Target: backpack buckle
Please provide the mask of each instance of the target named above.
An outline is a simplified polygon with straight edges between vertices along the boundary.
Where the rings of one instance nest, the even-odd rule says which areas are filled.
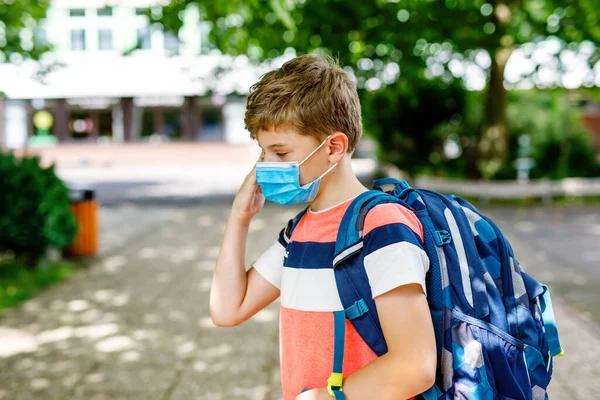
[[[451,235],[448,231],[444,230],[438,230],[434,232],[434,236],[436,244],[439,247],[450,243],[451,241]]]
[[[364,299],[360,299],[354,303],[355,304],[351,306],[345,310],[346,318],[350,320],[352,320],[360,317],[367,313],[369,310],[369,308],[366,303]]]
[[[336,397],[334,391],[344,392],[342,386],[343,382],[343,377],[342,373],[331,372],[333,373],[330,376],[327,380],[328,385],[327,386],[327,390],[329,394],[333,397]]]
[[[404,198],[407,194],[407,192],[413,190],[413,188],[405,181],[401,181],[396,185],[392,191],[392,195],[400,199],[404,200]]]

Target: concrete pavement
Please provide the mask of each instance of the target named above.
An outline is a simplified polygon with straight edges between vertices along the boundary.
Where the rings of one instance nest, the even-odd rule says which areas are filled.
[[[147,209],[146,218],[152,221],[123,237],[121,243],[106,248],[102,257],[67,281],[50,288],[39,296],[9,311],[0,320],[0,399],[161,399],[280,399],[277,338],[278,320],[277,304],[270,306],[242,326],[230,329],[217,328],[212,325],[208,311],[208,292],[229,203]],[[552,399],[592,399],[600,390],[599,370],[600,336],[596,326],[555,294],[555,307],[566,356],[556,359],[554,378],[550,391]],[[268,205],[252,224],[247,258],[248,264],[274,240],[279,229],[297,210]],[[536,262],[537,252],[511,228],[508,211],[495,209],[489,212],[509,235],[521,262],[535,277],[554,267],[552,258],[544,264]],[[103,239],[122,231],[122,227],[139,222],[145,208],[131,205],[124,208],[106,207]],[[110,224],[107,216],[114,213]]]
[[[587,320],[593,319],[600,326],[600,262],[600,204],[586,206],[570,205],[551,207],[493,208],[490,215],[498,222],[501,229],[510,232],[513,236],[512,244],[515,248],[525,244],[528,250],[522,252],[530,256],[522,265],[540,280],[551,286],[571,305],[580,311]]]
[[[600,389],[600,297],[600,217],[600,205],[580,206],[573,205],[549,207],[504,207],[485,210],[503,231],[507,234],[517,258],[525,270],[535,278],[547,284],[551,291],[562,345],[566,356],[556,358],[553,380],[551,385],[550,398],[559,399],[594,399],[599,397]]]
[[[101,258],[95,264],[22,305],[8,311],[0,320],[0,399],[11,399],[276,399],[280,396],[278,384],[277,308],[274,304],[243,326],[232,329],[214,328],[209,317],[208,295],[214,262],[218,253],[228,206],[212,205],[177,210],[151,229]],[[248,260],[252,260],[276,238],[277,231],[290,215],[290,211],[270,206],[253,224]]]
[[[38,154],[45,164],[56,164],[57,174],[72,187],[94,188],[103,204],[119,204],[126,202],[149,205],[197,204],[201,202],[232,198],[260,155],[260,149],[256,143],[245,145],[234,145],[223,143],[177,143],[161,144],[134,143],[105,145],[81,144],[64,145],[31,151]],[[358,177],[371,176],[376,166],[375,160],[368,158],[352,159],[353,168]]]
[[[231,198],[256,158],[256,146],[187,145],[163,147],[132,145],[100,147],[66,146],[48,150],[41,155],[47,162],[58,159],[57,172],[68,181],[97,188],[102,205],[100,216],[100,254],[87,268],[18,307],[13,308],[0,318],[0,399],[143,399],[280,399],[276,303],[240,327],[229,329],[214,328],[208,315],[208,292]],[[600,393],[600,285],[599,265],[600,207],[490,208],[484,210],[506,232],[522,265],[529,273],[551,286],[565,357],[556,359],[554,378],[550,388],[551,399],[593,399]],[[247,257],[248,264],[274,240],[279,229],[298,209],[268,205],[253,223]],[[368,173],[373,165],[367,160],[355,160],[356,171]]]
[[[550,287],[561,340],[565,355],[555,359],[553,379],[549,390],[551,399],[594,399],[599,397],[600,389],[600,319],[600,271],[598,267],[600,258],[600,206],[520,207],[498,207],[484,210],[508,236],[516,256],[526,272]]]

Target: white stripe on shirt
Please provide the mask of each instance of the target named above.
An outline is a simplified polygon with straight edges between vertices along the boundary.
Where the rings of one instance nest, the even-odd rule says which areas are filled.
[[[279,241],[275,241],[275,243],[264,252],[252,265],[267,281],[279,289],[281,289],[281,278],[284,259],[286,253],[286,249]]]
[[[337,290],[333,268],[329,269],[307,269],[283,267],[281,287],[281,305],[287,308],[304,311],[339,311],[343,309]]]
[[[426,295],[425,276],[429,268],[429,260],[424,250],[414,244],[407,242],[397,242],[384,247],[377,250],[365,257],[364,261],[365,267],[371,287],[373,299],[378,296],[400,286],[412,283],[417,283],[421,285]]]

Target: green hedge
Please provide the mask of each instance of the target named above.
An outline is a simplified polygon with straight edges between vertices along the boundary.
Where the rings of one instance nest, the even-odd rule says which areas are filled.
[[[26,260],[24,265],[33,268],[50,247],[63,248],[72,243],[77,231],[76,221],[72,210],[67,187],[56,175],[53,167],[43,168],[38,157],[29,157],[17,158],[11,153],[0,152],[0,185],[2,189],[0,193],[0,253],[11,253],[16,257]]]
[[[79,268],[76,264],[65,260],[55,261],[44,260],[36,265],[36,269],[30,269],[24,262],[9,258],[4,260],[0,258],[0,315],[2,315],[4,310],[35,296],[49,286],[68,277]]]
[[[600,168],[590,134],[581,125],[582,107],[568,98],[564,90],[534,90],[509,90],[507,107],[508,159],[503,167],[491,176],[486,175],[479,163],[479,141],[481,136],[484,107],[483,92],[465,92],[455,114],[438,115],[428,110],[430,106],[444,111],[440,104],[432,101],[424,102],[421,97],[418,104],[423,107],[424,112],[418,113],[406,106],[407,102],[400,96],[396,96],[397,104],[380,104],[367,110],[375,113],[374,124],[379,124],[379,130],[371,128],[371,135],[378,140],[382,154],[382,160],[393,164],[409,173],[443,177],[476,179],[484,176],[496,180],[512,180],[518,178],[514,160],[525,155],[535,161],[529,175],[530,179],[561,179],[569,177],[600,177]],[[443,152],[444,143],[448,139],[460,144],[463,153],[456,159],[447,159]],[[425,123],[436,122],[436,127],[415,125],[415,130],[409,136],[397,127],[415,123],[411,119],[424,119]],[[519,137],[527,136],[529,140],[529,154],[520,154]],[[419,146],[410,147],[394,146],[396,140],[399,144],[418,142]],[[444,96],[449,96],[451,92],[446,90]],[[375,114],[376,109],[386,110]],[[392,115],[397,119],[390,118],[388,114]]]
[[[586,132],[581,122],[582,108],[568,101],[564,92],[557,90],[510,91],[508,110],[509,128],[511,135],[511,154],[514,159],[517,155],[517,145],[518,137],[522,135],[528,135],[531,141],[531,152],[530,157],[536,162],[530,174],[531,179],[547,178],[552,179],[561,179],[569,177],[600,177],[600,166],[596,160],[596,151],[593,145],[590,134]],[[514,173],[509,174],[514,177]]]

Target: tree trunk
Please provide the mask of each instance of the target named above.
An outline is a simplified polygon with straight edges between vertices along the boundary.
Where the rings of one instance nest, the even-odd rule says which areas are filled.
[[[507,92],[503,84],[504,73],[506,62],[510,54],[510,49],[499,48],[493,55],[492,65],[489,85],[487,93],[486,106],[486,120],[483,127],[483,134],[480,143],[481,160],[487,165],[483,165],[483,172],[485,176],[489,176],[493,175],[507,162],[508,154],[508,144],[506,120]]]
[[[507,62],[513,50],[513,41],[511,37],[506,35],[506,28],[512,17],[511,13],[506,0],[496,0],[494,12],[492,20],[495,24],[499,40],[498,47],[490,50],[490,56],[492,60],[489,85],[487,92],[485,120],[479,148],[480,152],[480,170],[483,176],[489,178],[496,174],[508,161],[508,137],[506,116],[507,92],[504,86],[504,73]]]

